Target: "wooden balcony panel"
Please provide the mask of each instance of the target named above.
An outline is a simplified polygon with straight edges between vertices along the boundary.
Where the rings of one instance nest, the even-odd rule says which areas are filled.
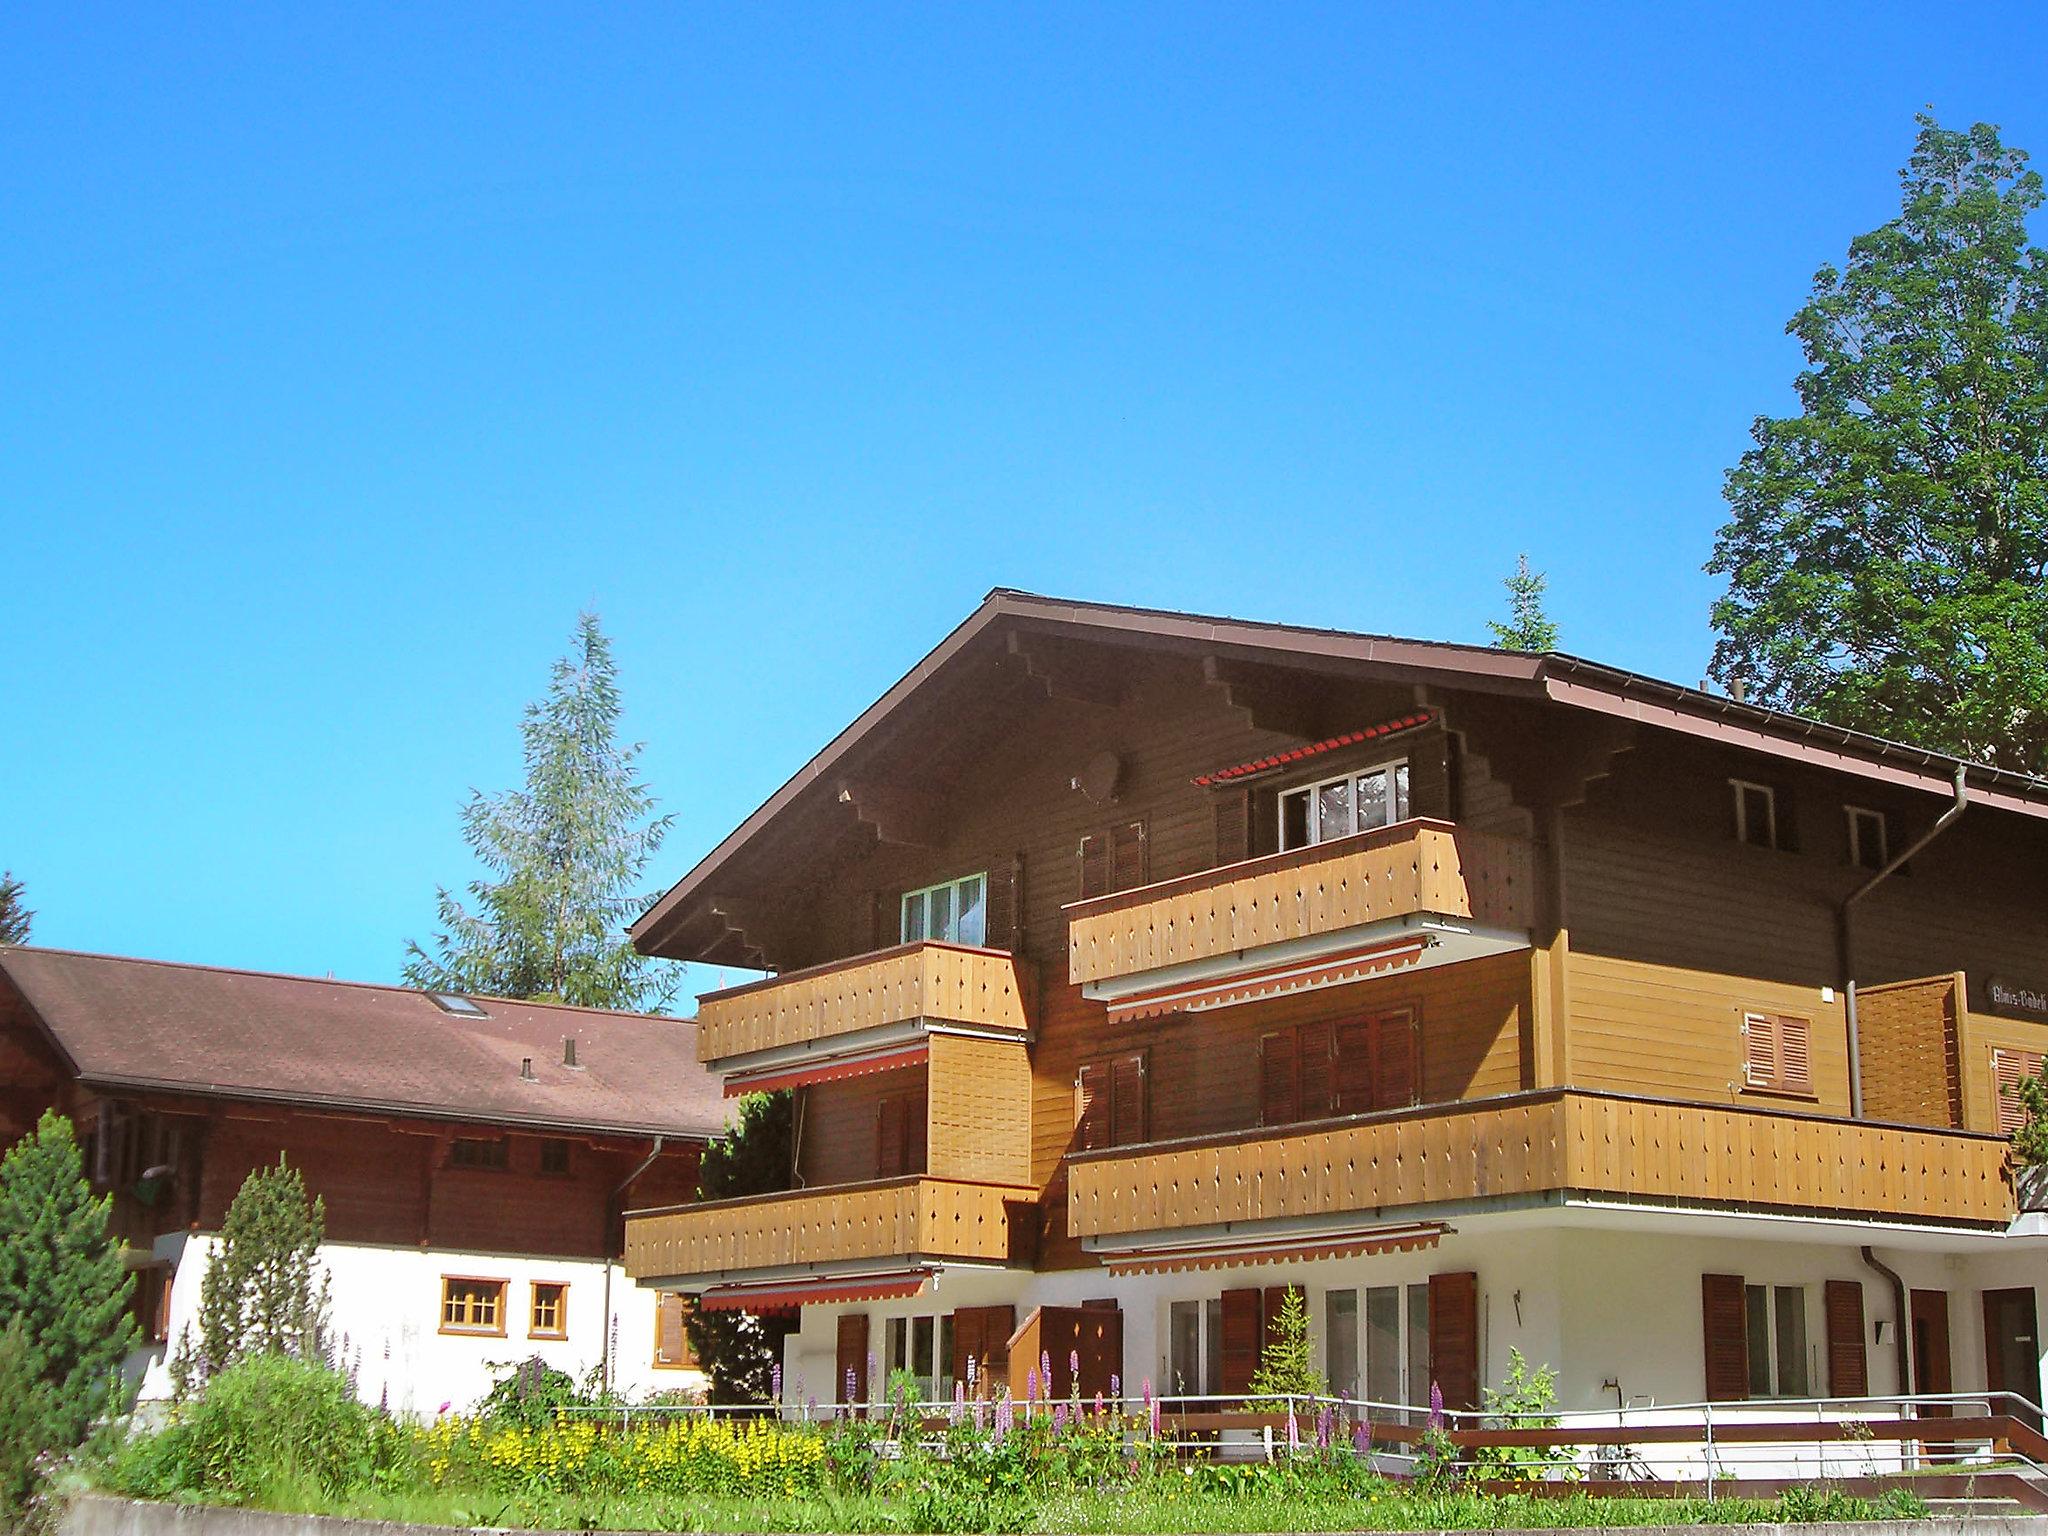
[[[700,1059],[709,1062],[920,1019],[930,1019],[1026,1032],[1028,1020],[1016,961],[1009,953],[929,941],[892,948],[707,994],[698,999],[698,1049]]]
[[[1560,1191],[1655,1200],[1692,1201],[1994,1224],[2009,1221],[2014,1204],[2004,1171],[2006,1147],[1999,1139],[1943,1131],[1842,1121],[1732,1106],[1684,1104],[1567,1090],[1381,1116],[1075,1160],[1069,1170],[1069,1224],[1081,1236],[1119,1235]]]
[[[1529,847],[1524,841],[1434,821],[1414,820],[1319,846],[1241,863],[1079,904],[1069,911],[1070,980],[1077,984],[1107,980],[1418,914],[1441,914],[1519,933],[1531,926],[1532,868]]]
[[[1002,1262],[1010,1256],[1007,1201],[1032,1200],[1036,1192],[1029,1188],[915,1177],[879,1183],[783,1193],[628,1215],[625,1262],[629,1275],[663,1277],[770,1270],[796,1266],[909,1256]]]

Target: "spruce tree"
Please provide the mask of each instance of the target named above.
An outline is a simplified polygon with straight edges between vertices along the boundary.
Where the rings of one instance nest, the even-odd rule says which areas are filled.
[[[524,789],[488,796],[474,791],[462,814],[465,841],[494,878],[469,885],[470,905],[442,887],[432,951],[409,941],[404,974],[409,984],[428,990],[547,1000],[591,1007],[659,1011],[679,983],[679,968],[640,956],[623,932],[652,899],[638,885],[672,818],[652,816],[654,798],[636,776],[640,745],[621,746],[616,739],[621,703],[611,649],[594,613],[581,614],[570,655],[555,662],[546,698],[528,707],[522,726],[526,779]]]
[[[25,906],[23,884],[9,871],[0,871],[0,944],[26,944],[29,939],[31,922],[35,914]]]
[[[1557,649],[1559,631],[1544,609],[1543,597],[1548,585],[1545,573],[1531,569],[1528,557],[1526,553],[1517,556],[1516,570],[1502,581],[1509,594],[1509,617],[1506,623],[1488,621],[1496,647],[1526,652],[1547,652]]]
[[[41,1427],[42,1448],[66,1453],[81,1443],[94,1422],[117,1400],[120,1367],[137,1336],[127,1309],[133,1283],[107,1225],[112,1197],[92,1197],[69,1120],[46,1111],[37,1126],[0,1160],[0,1335],[6,1339],[8,1391],[19,1392],[25,1383],[36,1401],[14,1404],[12,1412]]]
[[[216,1251],[201,1283],[198,1340],[184,1339],[173,1372],[181,1391],[203,1382],[241,1359],[269,1353],[317,1361],[325,1357],[329,1281],[317,1258],[324,1235],[324,1204],[307,1198],[302,1176],[281,1157],[275,1166],[256,1169],[245,1180],[226,1213]]]

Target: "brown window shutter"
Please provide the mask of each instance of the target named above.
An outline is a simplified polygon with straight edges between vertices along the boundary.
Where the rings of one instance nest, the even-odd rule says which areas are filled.
[[[1775,1017],[1750,1012],[1744,1016],[1742,1029],[1745,1046],[1745,1084],[1754,1088],[1771,1088],[1778,1082],[1777,1031]]]
[[[1334,1062],[1334,1028],[1329,1022],[1302,1025],[1298,1028],[1296,1042],[1298,1097],[1297,1108],[1301,1119],[1318,1119],[1333,1114],[1336,1094]]]
[[[1262,1036],[1260,1046],[1262,1125],[1288,1125],[1297,1119],[1296,1043],[1293,1031],[1278,1031]]]
[[[1023,862],[1021,856],[1013,856],[1007,860],[998,860],[988,873],[985,924],[985,945],[992,949],[1017,952],[1022,948],[1021,926]]]
[[[867,1366],[869,1322],[867,1313],[841,1313],[837,1321],[835,1378],[831,1395],[834,1400],[864,1402],[868,1399]],[[852,1382],[852,1391],[848,1389],[849,1378]]]
[[[1119,891],[1135,888],[1146,884],[1147,866],[1147,829],[1143,820],[1114,825],[1110,833],[1110,889]]]
[[[1706,1398],[1711,1401],[1740,1401],[1750,1396],[1745,1280],[1739,1275],[1703,1274],[1702,1283]]]
[[[964,1386],[968,1379],[968,1361],[976,1362],[976,1390],[980,1385],[979,1363],[985,1356],[985,1328],[983,1307],[957,1308],[952,1314],[952,1349],[951,1373],[955,1381]]]
[[[656,1364],[673,1366],[685,1363],[688,1351],[687,1332],[684,1321],[683,1299],[680,1295],[665,1294],[660,1297],[657,1308],[657,1331]]]
[[[1084,1063],[1078,1070],[1076,1078],[1076,1133],[1074,1143],[1077,1150],[1086,1151],[1109,1145],[1111,1106],[1107,1094],[1111,1087],[1107,1066],[1102,1063]]]
[[[1110,870],[1108,839],[1099,834],[1091,834],[1083,837],[1078,850],[1079,874],[1079,899],[1085,900],[1108,893]]]
[[[2040,1054],[2016,1049],[1994,1048],[1992,1055],[1993,1083],[1996,1107],[1996,1126],[2000,1133],[2009,1135],[2018,1131],[2024,1122],[2025,1110],[2017,1092],[2021,1082],[2040,1073],[2043,1060]]]
[[[1414,1012],[1402,1010],[1379,1016],[1373,1020],[1374,1045],[1372,1098],[1374,1109],[1389,1109],[1409,1106],[1419,1102],[1418,1033]]]
[[[1479,1407],[1478,1334],[1476,1272],[1437,1273],[1429,1278],[1429,1351],[1432,1382],[1441,1390],[1445,1408],[1470,1411]]]
[[[898,1100],[902,1107],[905,1146],[902,1171],[907,1174],[922,1174],[927,1172],[928,1149],[927,1145],[928,1123],[927,1100],[922,1096],[911,1096]]]
[[[1110,1063],[1110,1100],[1111,1104],[1109,1144],[1118,1146],[1139,1143],[1148,1139],[1147,1073],[1144,1053],[1139,1052],[1118,1056]]]
[[[1214,865],[1221,866],[1243,861],[1249,857],[1250,811],[1249,790],[1241,789],[1224,789],[1217,793],[1213,806],[1214,826]]]
[[[876,1177],[882,1179],[897,1177],[904,1173],[904,1101],[899,1097],[889,1097],[878,1101],[876,1108]]]
[[[1782,1016],[1777,1021],[1778,1086],[1786,1092],[1812,1093],[1811,1040],[1811,1021],[1802,1017]]]
[[[1373,1096],[1375,1035],[1374,1022],[1368,1018],[1341,1022],[1335,1026],[1333,1043],[1334,1051],[1333,1078],[1335,1112],[1339,1114],[1368,1113],[1374,1106]]]
[[[1830,1280],[1825,1283],[1824,1293],[1829,1392],[1833,1397],[1863,1397],[1869,1392],[1865,1341],[1863,1288],[1858,1281]]]
[[[1264,1319],[1262,1292],[1257,1288],[1225,1290],[1221,1297],[1222,1323],[1221,1380],[1219,1392],[1236,1393],[1248,1390],[1259,1363]]]

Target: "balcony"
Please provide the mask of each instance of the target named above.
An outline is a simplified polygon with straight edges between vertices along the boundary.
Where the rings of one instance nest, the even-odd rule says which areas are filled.
[[[1499,1098],[1074,1156],[1069,1167],[1069,1229],[1101,1252],[1141,1249],[1172,1233],[1181,1245],[1202,1229],[1232,1241],[1250,1239],[1268,1222],[1294,1234],[1335,1230],[1346,1216],[1372,1221],[1456,1202],[1524,1203],[1563,1194],[1659,1203],[1686,1202],[2004,1226],[2015,1212],[2005,1175],[2006,1143],[1999,1138],[1758,1110],[1551,1090]]]
[[[948,1262],[1008,1263],[1016,1241],[1026,1240],[1036,1226],[1035,1188],[920,1176],[898,1179],[697,1204],[627,1214],[625,1261],[628,1274],[645,1283],[697,1289],[707,1285],[820,1280],[879,1273],[902,1274]],[[1011,1211],[1028,1208],[1013,1224]]]
[[[1437,964],[1525,946],[1532,919],[1533,875],[1527,843],[1433,820],[1413,820],[1345,838],[1069,905],[1069,979],[1109,1006],[1111,1018],[1214,1007],[1314,986],[1336,984],[1401,966]]]
[[[702,995],[697,1016],[699,1058],[719,1071],[753,1073],[796,1070],[815,1062],[915,1046],[935,1022],[1026,1036],[1031,1020],[1015,957],[1004,952],[923,940]]]

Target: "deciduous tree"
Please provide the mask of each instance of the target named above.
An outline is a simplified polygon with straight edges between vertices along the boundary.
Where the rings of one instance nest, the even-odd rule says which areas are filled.
[[[1756,418],[1752,446],[1728,475],[1724,492],[1732,510],[1707,568],[1730,582],[1711,614],[1719,635],[1710,671],[1731,687],[1740,680],[1755,701],[2022,771],[2048,771],[2048,256],[2028,238],[2027,220],[2043,204],[2043,181],[1988,123],[1956,133],[1924,115],[1903,182],[1900,216],[1851,242],[1845,267],[1822,266],[1809,299],[1786,327],[1805,353],[1795,416]]]

